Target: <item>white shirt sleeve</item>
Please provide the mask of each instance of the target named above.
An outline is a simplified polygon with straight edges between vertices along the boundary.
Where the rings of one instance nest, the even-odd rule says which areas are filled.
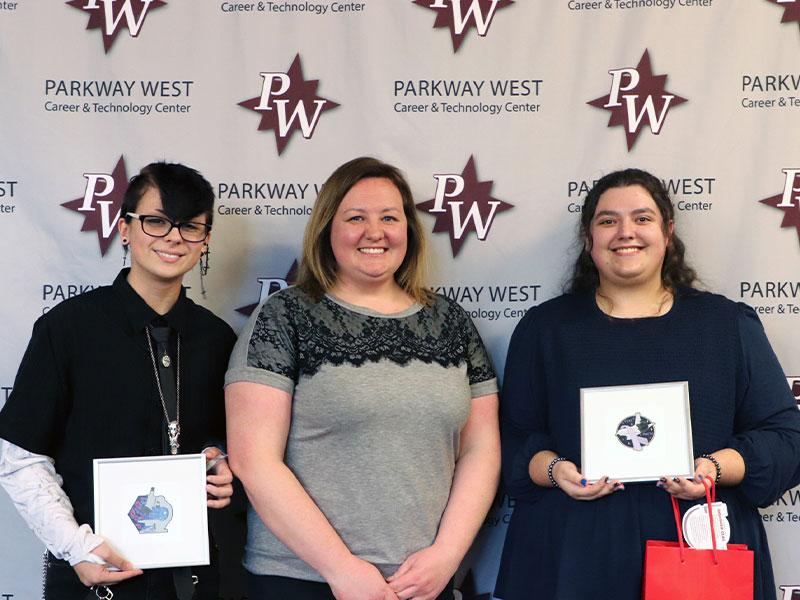
[[[16,508],[28,525],[53,555],[74,565],[81,561],[101,562],[90,552],[104,541],[102,537],[95,535],[88,524],[79,525],[74,517],[72,504],[61,486],[63,481],[56,471],[53,458],[32,453],[0,438],[0,483],[9,495]]]

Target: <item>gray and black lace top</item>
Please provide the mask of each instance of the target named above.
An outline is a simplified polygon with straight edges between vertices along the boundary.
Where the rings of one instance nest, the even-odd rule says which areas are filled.
[[[292,419],[284,460],[353,553],[377,566],[385,576],[392,574],[408,555],[432,543],[449,496],[459,445],[460,431],[466,423],[473,398],[497,392],[496,380],[482,340],[467,314],[455,302],[438,295],[430,308],[416,304],[403,311],[388,315],[347,303],[329,295],[318,302],[297,288],[288,288],[269,297],[252,316],[232,354],[225,384],[244,380],[274,387],[293,394]],[[245,565],[253,573],[322,581],[322,577],[283,545],[266,527],[250,507]]]

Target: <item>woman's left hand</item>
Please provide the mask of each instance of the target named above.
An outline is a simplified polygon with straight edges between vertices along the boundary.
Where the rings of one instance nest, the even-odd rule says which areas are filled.
[[[657,484],[671,495],[683,500],[694,500],[705,496],[705,489],[701,478],[690,479],[679,477],[663,477]]]
[[[688,479],[684,477],[662,477],[657,484],[660,487],[676,498],[684,500],[693,500],[704,497],[706,488],[703,483],[703,479],[707,477],[714,481],[716,474],[716,469],[714,465],[710,460],[703,458],[699,458],[695,460],[695,471],[693,479]]]
[[[233,493],[233,488],[232,484],[233,476],[232,472],[225,458],[220,458],[214,465],[207,477],[207,506],[211,508],[222,508],[230,504]],[[217,458],[222,453],[220,449],[216,447],[211,447],[204,451],[207,461],[211,461]]]
[[[442,591],[453,576],[460,563],[460,559],[434,544],[410,555],[397,570],[394,574],[387,578],[387,581],[400,600],[434,600]]]

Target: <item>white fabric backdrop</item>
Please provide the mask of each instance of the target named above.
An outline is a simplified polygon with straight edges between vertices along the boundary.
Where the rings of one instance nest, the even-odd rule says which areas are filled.
[[[197,273],[189,274],[190,295],[240,329],[246,320],[240,311],[282,284],[299,254],[302,232],[316,189],[336,166],[357,155],[375,155],[405,169],[418,202],[435,211],[421,215],[433,244],[433,285],[454,296],[472,313],[501,374],[510,332],[526,309],[558,293],[573,258],[578,205],[593,179],[626,165],[649,169],[670,182],[678,205],[677,226],[707,287],[757,307],[781,363],[800,397],[800,197],[800,70],[800,0],[408,0],[225,2],[218,0],[74,0],[70,2],[0,1],[0,226],[1,404],[11,386],[35,318],[64,298],[114,278],[123,257],[116,231],[103,238],[102,224],[112,225],[125,179],[156,158],[179,161],[198,168],[214,185],[219,196],[206,301],[199,297]],[[0,497],[0,597],[33,599],[39,592],[41,547],[2,493]],[[465,598],[489,598],[512,500],[500,495],[458,580]],[[780,595],[789,600],[800,585],[797,573],[800,489],[765,511]]]

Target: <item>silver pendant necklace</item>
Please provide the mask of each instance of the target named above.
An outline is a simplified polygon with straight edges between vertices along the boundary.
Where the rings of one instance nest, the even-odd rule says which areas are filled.
[[[150,354],[157,384],[158,391],[165,419],[167,423],[167,433],[170,449],[170,453],[174,455],[178,453],[179,447],[180,425],[179,426],[180,414],[180,334],[177,335],[177,350],[176,381],[176,419],[171,421],[169,417],[164,398],[150,332],[149,327],[146,327],[146,335]],[[162,358],[162,364],[167,368],[172,363],[169,357],[165,352]]]

